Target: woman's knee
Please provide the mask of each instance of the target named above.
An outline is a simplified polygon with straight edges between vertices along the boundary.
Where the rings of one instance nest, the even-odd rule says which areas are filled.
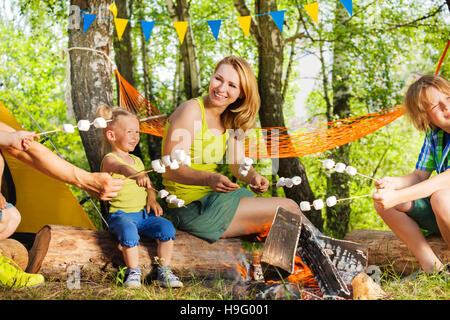
[[[280,207],[281,207],[288,211],[295,213],[299,213],[300,211],[299,205],[293,200],[288,198],[279,198],[283,200],[282,201],[280,205]]]
[[[0,222],[0,233],[2,238],[5,237],[5,238],[11,235],[16,230],[19,225],[21,221],[21,216],[18,210],[14,207],[11,207],[6,209],[2,210],[2,219]],[[4,235],[3,233],[8,233],[8,235]]]

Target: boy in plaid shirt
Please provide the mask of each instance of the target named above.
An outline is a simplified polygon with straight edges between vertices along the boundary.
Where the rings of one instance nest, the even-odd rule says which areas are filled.
[[[374,182],[378,192],[373,194],[374,205],[377,212],[390,228],[409,249],[419,262],[424,272],[429,273],[442,271],[448,261],[441,262],[427,242],[420,229],[425,229],[433,233],[441,234],[445,242],[450,246],[450,124],[450,82],[444,78],[434,75],[424,75],[409,87],[404,100],[403,105],[406,114],[417,129],[426,133],[425,139],[419,155],[415,170],[411,173],[400,177],[385,177]],[[435,170],[437,174],[430,178],[431,174]]]

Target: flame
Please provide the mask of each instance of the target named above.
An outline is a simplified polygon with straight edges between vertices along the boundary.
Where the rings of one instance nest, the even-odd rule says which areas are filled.
[[[264,242],[266,237],[267,237],[271,227],[272,223],[268,223],[262,226],[262,231],[257,234],[259,235],[256,235],[257,240],[261,242]]]
[[[288,281],[302,286],[305,287],[318,287],[318,284],[313,275],[309,267],[304,264],[303,263],[298,255],[295,256],[295,261],[294,272],[289,276],[287,278]]]

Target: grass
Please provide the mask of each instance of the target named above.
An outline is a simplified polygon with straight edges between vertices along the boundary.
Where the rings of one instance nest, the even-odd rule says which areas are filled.
[[[171,289],[163,288],[153,283],[146,283],[139,289],[126,289],[116,280],[117,274],[106,274],[95,280],[81,280],[79,289],[70,289],[66,282],[49,279],[41,286],[37,288],[24,288],[18,289],[0,288],[0,299],[5,300],[230,300],[234,299],[247,300],[254,300],[257,294],[256,290],[251,290],[244,296],[236,296],[233,292],[236,281],[218,278],[214,279],[201,279],[197,278],[185,279],[183,288]],[[410,281],[404,281],[398,276],[389,271],[381,274],[381,287],[388,295],[388,300],[450,300],[450,284],[446,276],[434,274],[430,275],[420,274],[417,278]]]

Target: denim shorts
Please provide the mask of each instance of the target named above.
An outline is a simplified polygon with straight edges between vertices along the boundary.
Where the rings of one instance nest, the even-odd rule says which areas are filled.
[[[11,203],[7,202],[6,205],[7,206],[3,209],[0,209],[0,223],[2,220],[2,210],[8,209],[9,208],[14,207]]]
[[[108,218],[109,231],[116,236],[120,243],[124,247],[133,247],[139,244],[140,235],[150,238],[158,239],[163,242],[168,241],[172,239],[175,240],[175,234],[176,230],[170,221],[160,216],[155,216],[152,209],[148,214],[145,208],[138,212],[134,212],[130,213],[119,210],[116,212],[110,214]]]
[[[414,200],[414,205],[412,209],[405,213],[418,223],[419,227],[428,231],[434,234],[441,234],[436,220],[435,214],[433,211],[430,200],[430,196],[422,199]]]

